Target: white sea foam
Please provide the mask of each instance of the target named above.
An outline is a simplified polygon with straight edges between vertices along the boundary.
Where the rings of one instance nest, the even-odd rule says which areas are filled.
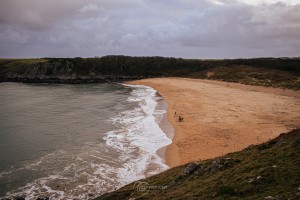
[[[158,103],[154,100],[157,98],[155,90],[147,86],[130,86],[130,87],[134,88],[128,101],[134,102],[138,102],[139,107],[122,113],[117,117],[113,119],[114,123],[118,123],[127,128],[124,129],[108,132],[105,138],[107,145],[111,146],[122,152],[122,158],[124,162],[124,166],[118,170],[118,177],[120,182],[128,183],[145,177],[146,171],[151,163],[156,163],[156,169],[150,169],[149,174],[155,174],[169,168],[157,154],[157,150],[165,146],[169,145],[171,141],[162,130],[157,123],[154,115],[163,115],[166,111],[156,111],[155,108]]]

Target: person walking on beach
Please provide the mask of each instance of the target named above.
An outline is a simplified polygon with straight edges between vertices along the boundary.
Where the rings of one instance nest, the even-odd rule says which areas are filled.
[[[179,122],[183,122],[183,120],[184,118],[180,116],[179,117]]]
[[[179,122],[183,122],[184,118],[180,116],[179,117]]]

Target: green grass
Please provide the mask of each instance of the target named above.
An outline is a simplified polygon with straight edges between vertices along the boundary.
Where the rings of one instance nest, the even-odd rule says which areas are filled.
[[[47,59],[7,59],[4,58],[0,59],[0,73],[2,74],[7,72],[16,68],[25,68],[29,67],[33,64],[38,63],[44,63],[48,61]]]
[[[114,192],[106,194],[95,200],[121,199],[211,199],[221,200],[226,199],[265,199],[265,197],[271,196],[276,199],[300,199],[300,128],[287,134],[283,134],[277,138],[261,145],[255,146],[253,145],[240,152],[232,153],[216,159],[203,161],[198,163],[198,167],[190,174],[184,173],[184,169],[186,169],[189,164],[177,167],[157,175],[151,177],[128,185]],[[142,183],[147,186],[145,192],[138,192],[137,185]],[[215,167],[216,160],[223,164],[223,167]],[[175,184],[169,184],[175,181]]]
[[[8,59],[2,58],[4,59],[0,59],[0,66],[11,67],[15,67],[16,65],[23,66],[28,66],[35,63],[41,63],[49,61],[46,59]]]
[[[269,87],[283,88],[295,90],[300,90],[300,78],[298,74],[293,73],[289,71],[284,71],[276,69],[257,68],[250,66],[241,66],[233,65],[235,66],[213,68],[202,72],[196,72],[189,75],[194,78],[205,78],[215,80],[220,80],[228,82],[234,82],[249,85],[253,85]],[[209,77],[208,74],[212,74]]]

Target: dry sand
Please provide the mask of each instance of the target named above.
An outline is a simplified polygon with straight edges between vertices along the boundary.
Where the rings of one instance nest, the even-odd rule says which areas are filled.
[[[134,84],[147,85],[157,90],[169,104],[168,111],[168,118],[175,130],[175,135],[172,144],[167,147],[166,154],[166,162],[171,167],[177,166],[195,160],[202,160],[216,157],[243,149],[249,145],[261,143],[277,136],[281,133],[300,127],[300,92],[271,88],[244,85],[240,84],[196,79],[172,78],[158,78],[154,79],[147,79],[130,82]],[[178,121],[179,115],[185,119],[182,123]]]

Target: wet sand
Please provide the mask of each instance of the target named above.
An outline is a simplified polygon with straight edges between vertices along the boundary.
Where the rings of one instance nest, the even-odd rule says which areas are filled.
[[[229,83],[218,81],[178,78],[157,78],[153,79],[147,79],[130,82],[132,84],[137,84],[150,86],[158,91],[168,103],[168,119],[175,129],[175,133],[172,144],[168,146],[165,155],[166,163],[171,167],[177,166],[191,161],[208,159],[224,155],[228,153],[241,150],[252,144],[258,144],[269,140],[277,136],[281,133],[300,127],[300,92],[280,89],[254,86],[250,86],[234,83]],[[179,122],[178,118],[180,116],[184,117],[184,122]]]

